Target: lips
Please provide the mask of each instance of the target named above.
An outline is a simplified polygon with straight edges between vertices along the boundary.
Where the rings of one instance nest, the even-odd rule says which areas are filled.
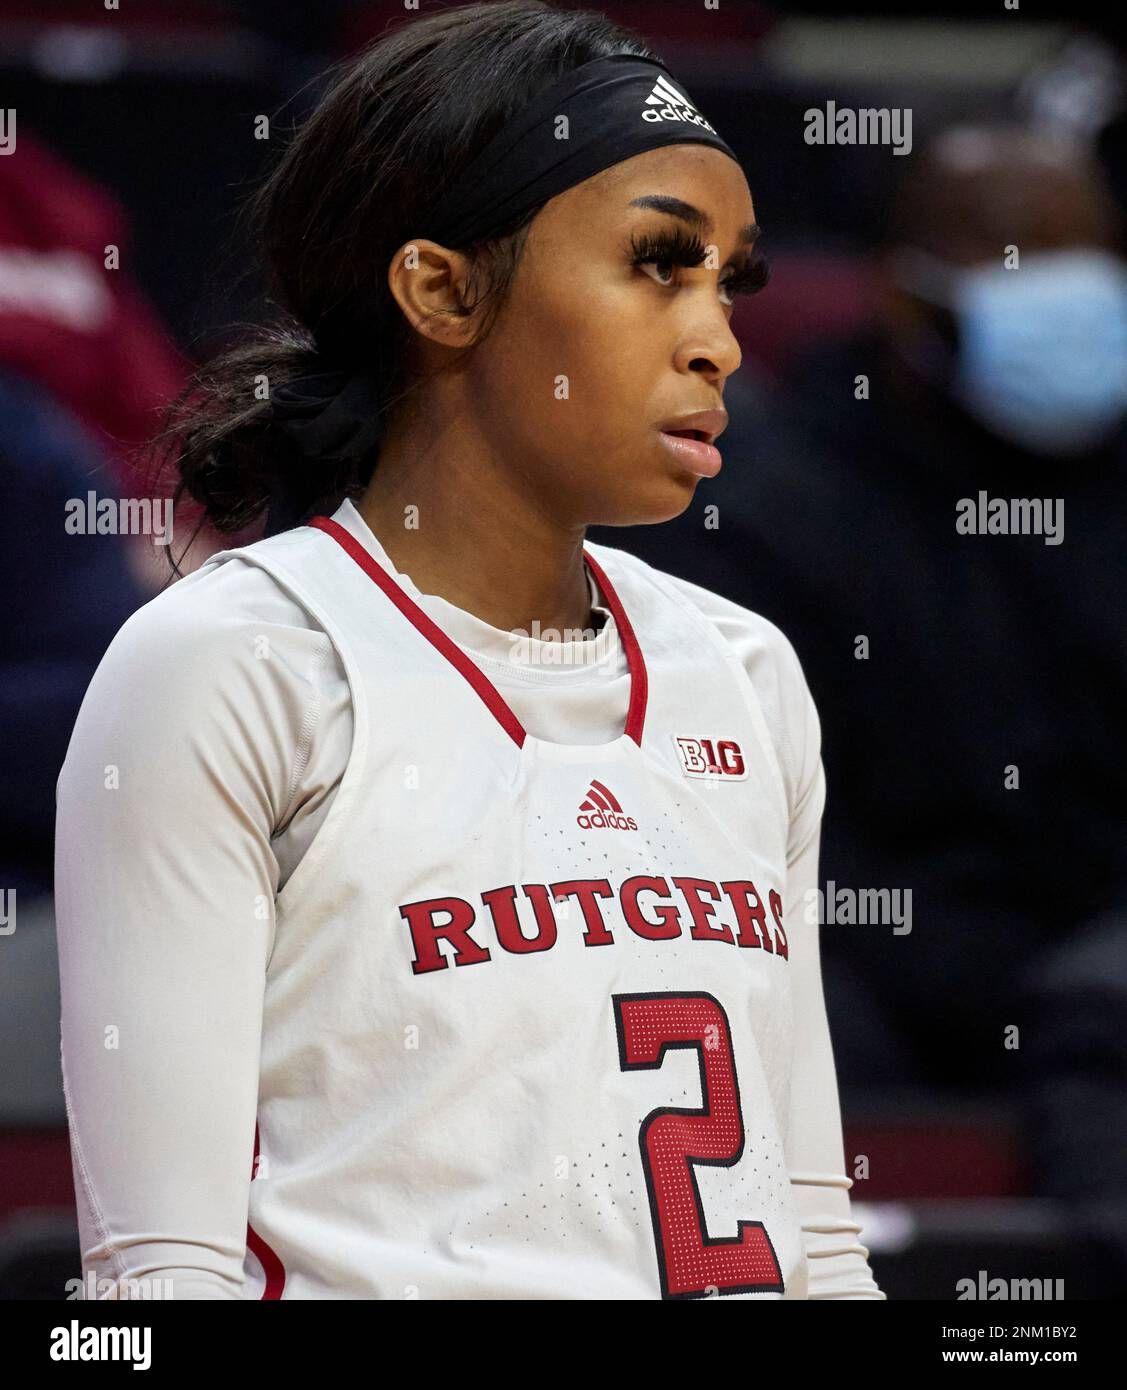
[[[660,427],[659,432],[664,445],[677,457],[678,461],[700,476],[711,477],[718,473],[722,464],[722,456],[713,442],[727,426],[729,414],[721,408],[688,413],[670,421]]]
[[[727,411],[721,408],[688,412],[662,423],[659,427],[663,433],[694,439],[712,445],[728,425],[729,419]]]
[[[667,431],[659,431],[659,437],[670,452],[675,455],[679,462],[701,477],[712,477],[718,473],[722,464],[722,457],[719,450],[704,438],[699,439],[683,434],[677,434]]]

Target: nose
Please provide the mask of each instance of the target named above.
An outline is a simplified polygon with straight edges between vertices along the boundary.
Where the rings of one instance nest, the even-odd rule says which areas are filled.
[[[679,371],[702,375],[718,388],[722,388],[724,381],[740,368],[742,361],[742,350],[727,318],[718,306],[716,313],[708,315],[708,322],[703,324],[698,321],[683,336],[676,353],[676,366]]]

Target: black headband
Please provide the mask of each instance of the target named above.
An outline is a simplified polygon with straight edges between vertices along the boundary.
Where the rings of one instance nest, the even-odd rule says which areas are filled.
[[[486,237],[526,211],[614,164],[649,150],[676,143],[702,143],[718,148],[738,162],[737,157],[658,60],[622,54],[590,61],[568,72],[511,118],[443,193],[429,218],[425,218],[418,234],[457,248]]]
[[[658,60],[622,54],[590,61],[568,72],[512,117],[448,187],[416,233],[456,249],[485,238],[525,212],[599,172],[636,154],[671,144],[698,143],[716,147],[738,162],[737,158]],[[366,369],[333,370],[327,365],[271,390],[271,420],[302,456],[312,459],[358,459],[374,450],[382,431],[377,383]],[[284,497],[273,498],[265,533],[297,524],[286,512]]]

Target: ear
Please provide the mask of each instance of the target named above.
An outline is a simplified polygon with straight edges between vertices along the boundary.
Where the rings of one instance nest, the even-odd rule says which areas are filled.
[[[463,253],[451,250],[433,241],[420,238],[403,244],[392,257],[388,271],[389,289],[409,323],[422,338],[443,346],[460,348],[468,345],[477,329],[478,315],[472,310],[468,296],[471,262]]]

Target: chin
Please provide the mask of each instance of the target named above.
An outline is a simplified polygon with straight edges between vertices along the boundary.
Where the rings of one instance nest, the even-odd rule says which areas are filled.
[[[682,514],[691,503],[701,477],[687,469],[680,469],[660,480],[654,479],[644,491],[641,487],[628,498],[608,499],[598,510],[598,514],[588,519],[587,525],[618,527],[659,524],[673,519]]]

